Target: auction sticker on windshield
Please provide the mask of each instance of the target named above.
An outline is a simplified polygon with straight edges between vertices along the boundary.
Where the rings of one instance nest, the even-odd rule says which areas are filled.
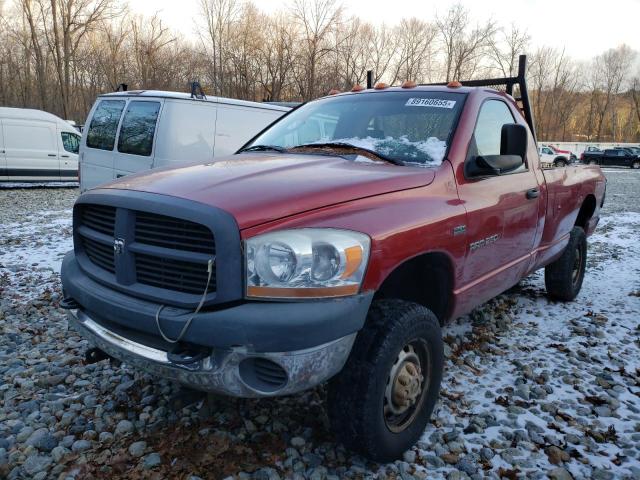
[[[404,106],[412,106],[431,107],[452,109],[455,105],[456,101],[452,100],[448,100],[433,98],[410,98]]]

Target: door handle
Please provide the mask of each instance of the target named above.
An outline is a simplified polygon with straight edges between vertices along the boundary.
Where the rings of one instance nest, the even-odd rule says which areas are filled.
[[[48,154],[49,157],[54,157],[57,155],[55,154]]]
[[[62,158],[69,158],[69,155],[61,155]]]
[[[539,193],[540,193],[538,188],[534,188],[529,190],[526,192],[526,198],[529,199],[534,199],[539,197]]]

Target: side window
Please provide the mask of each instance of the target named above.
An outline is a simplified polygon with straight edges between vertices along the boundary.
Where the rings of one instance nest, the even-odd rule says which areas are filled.
[[[102,100],[95,111],[88,130],[86,143],[88,147],[105,150],[113,150],[119,120],[125,105],[125,100]]]
[[[150,156],[152,151],[153,141],[160,106],[160,102],[134,101],[129,103],[121,127],[118,142],[118,152],[144,156]]]
[[[502,125],[516,122],[508,107],[504,102],[497,100],[488,100],[482,106],[478,118],[474,133],[475,145],[477,151],[476,155],[500,155]]]
[[[61,132],[61,135],[64,149],[68,152],[76,154],[80,153],[79,152],[79,143],[80,139],[79,135],[67,132]]]

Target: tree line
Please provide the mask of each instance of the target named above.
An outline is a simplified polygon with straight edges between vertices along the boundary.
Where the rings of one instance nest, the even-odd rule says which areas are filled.
[[[286,9],[270,15],[263,12],[249,0],[200,0],[194,23],[196,35],[187,36],[170,30],[158,15],[146,16],[132,14],[124,3],[112,0],[0,0],[0,105],[39,108],[82,123],[98,94],[115,90],[123,82],[131,89],[152,89],[186,91],[191,81],[199,80],[207,94],[259,101],[305,101],[324,95],[332,89],[344,90],[366,83],[366,70],[374,71],[374,80],[394,84],[410,79],[423,83],[516,74],[519,53],[529,53],[528,79],[539,139],[562,141],[640,141],[640,72],[633,70],[636,52],[624,45],[605,51],[588,62],[576,62],[559,49],[544,47],[532,49],[530,34],[515,25],[500,25],[492,19],[473,19],[466,8],[459,3],[429,19],[409,17],[394,25],[373,25],[347,13],[338,0],[291,0]]]

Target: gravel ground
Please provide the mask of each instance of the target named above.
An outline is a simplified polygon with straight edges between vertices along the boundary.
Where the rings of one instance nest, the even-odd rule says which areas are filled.
[[[590,243],[589,267],[582,294],[571,304],[550,303],[544,295],[543,277],[538,274],[444,329],[447,359],[442,397],[420,442],[395,463],[379,465],[350,454],[332,441],[322,404],[324,389],[272,400],[239,400],[211,396],[188,407],[180,408],[176,385],[106,361],[84,366],[85,341],[67,330],[63,312],[57,307],[61,295],[58,278],[60,256],[71,247],[70,211],[78,189],[0,189],[0,478],[254,478],[259,479],[422,478],[640,478],[640,201],[640,172],[607,168],[609,183],[604,219]]]

